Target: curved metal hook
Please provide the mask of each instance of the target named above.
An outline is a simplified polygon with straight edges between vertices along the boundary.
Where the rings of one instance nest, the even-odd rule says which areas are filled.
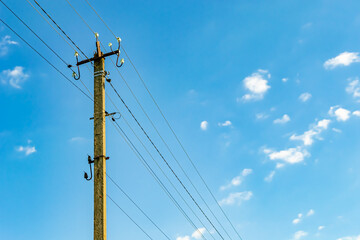
[[[77,65],[78,73],[76,74],[73,70],[73,76],[75,80],[79,80],[80,78],[80,69],[78,65]],[[77,63],[78,63],[78,55],[76,52],[75,56],[76,56]]]
[[[120,65],[118,64],[120,55],[121,39],[120,37],[115,38],[117,39],[118,43],[118,51],[117,55],[116,66],[120,68],[124,63],[124,59],[123,57],[120,61]]]
[[[91,180],[93,176],[92,172],[91,163],[92,163],[94,162],[88,154],[88,161],[90,169],[90,178],[89,178],[87,173],[84,171],[84,178],[88,181],[90,181]]]

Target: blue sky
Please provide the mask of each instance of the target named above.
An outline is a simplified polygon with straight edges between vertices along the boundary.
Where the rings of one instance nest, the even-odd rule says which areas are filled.
[[[279,239],[360,240],[360,203],[360,147],[360,105],[359,54],[360,26],[359,1],[316,0],[312,1],[180,1],[100,1],[91,2],[122,42],[152,93],[204,178],[243,239]],[[93,229],[93,185],[83,179],[83,170],[88,171],[87,154],[93,155],[92,103],[72,86],[4,25],[0,25],[0,101],[1,105],[0,144],[1,161],[0,176],[0,239],[91,239]],[[201,238],[162,191],[116,131],[109,120],[107,126],[107,171],[173,240],[197,240]],[[120,70],[177,158],[233,238],[237,238],[186,158],[126,57],[125,64]],[[49,1],[40,2],[86,54],[91,55],[95,48],[95,38],[91,32],[64,0]],[[75,64],[74,52],[25,0],[3,1],[12,9],[69,63]],[[108,59],[105,64],[113,83],[141,123],[189,189],[194,191],[178,167]],[[146,239],[145,235],[108,199],[108,239],[131,238]],[[0,17],[5,21],[70,78],[72,73],[0,3]],[[166,239],[108,180],[106,192],[156,239]],[[83,0],[70,1],[96,32],[105,46],[111,41],[116,46],[116,40]],[[141,139],[147,140],[108,85],[106,91],[115,102]],[[92,74],[84,65],[81,69],[81,79],[92,90]],[[121,118],[119,124],[134,142],[143,155],[148,156]],[[198,228],[208,227],[203,235],[209,239],[211,234],[220,239],[202,216],[205,227],[192,217]],[[156,160],[165,167],[152,148]],[[115,110],[107,99],[108,110]],[[194,192],[201,206],[205,208]],[[149,164],[155,167],[149,158]]]

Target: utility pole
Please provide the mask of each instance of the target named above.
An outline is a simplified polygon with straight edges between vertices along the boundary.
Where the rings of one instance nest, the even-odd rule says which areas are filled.
[[[94,163],[94,240],[106,240],[106,161],[109,157],[106,157],[106,138],[105,117],[112,114],[107,114],[105,110],[105,78],[106,74],[105,69],[105,58],[115,54],[119,57],[120,52],[119,49],[104,54],[101,52],[100,43],[98,39],[98,35],[96,33],[96,52],[93,58],[81,61],[76,64],[78,67],[83,64],[91,62],[94,62],[94,113],[93,117],[94,123],[94,157],[92,161],[90,156],[89,159],[90,169],[91,171],[91,163]],[[84,177],[88,180],[92,179],[88,178],[86,172]],[[118,38],[119,46],[120,49],[120,38]],[[80,71],[78,75],[80,78]]]
[[[94,128],[94,240],[106,240],[106,139],[105,135],[106,133],[105,126],[105,60],[102,56],[102,54],[99,41],[96,42],[97,51],[94,56]]]

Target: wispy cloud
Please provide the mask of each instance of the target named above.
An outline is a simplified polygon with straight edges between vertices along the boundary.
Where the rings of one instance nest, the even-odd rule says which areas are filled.
[[[337,240],[360,240],[360,235],[356,236],[350,236],[338,238]]]
[[[350,80],[349,78],[349,83],[347,87],[346,88],[346,92],[352,95],[355,99],[359,99],[360,97],[360,83],[359,79]]]
[[[240,175],[237,176],[233,178],[229,184],[225,185],[220,187],[220,191],[221,189],[222,191],[228,189],[232,187],[238,186],[242,183],[246,176],[250,175],[253,171],[252,169],[243,169]]]
[[[284,124],[290,121],[291,120],[289,116],[290,115],[285,114],[280,118],[276,119],[272,122],[275,124]]]
[[[222,123],[218,123],[218,126],[223,127],[228,127],[232,126],[232,122],[228,120]]]
[[[352,114],[355,116],[360,117],[360,111],[358,110],[354,111]]]
[[[241,99],[242,101],[259,100],[263,99],[263,98],[265,94],[270,88],[268,84],[268,80],[269,80],[271,76],[267,70],[263,70],[259,69],[258,71],[247,77],[243,80],[243,83],[245,88],[249,93],[245,94]]]
[[[261,120],[266,119],[270,116],[268,114],[262,113],[257,113],[256,115],[256,119]]]
[[[73,137],[68,141],[73,142],[83,142],[87,141],[87,139],[83,137]]]
[[[303,213],[299,213],[297,217],[298,218],[296,218],[292,221],[293,225],[294,223],[295,225],[300,223],[305,217],[309,217],[315,214],[315,211],[312,209],[310,209],[306,214],[305,216]]]
[[[328,60],[324,63],[324,67],[327,69],[332,69],[339,66],[348,66],[353,63],[358,62],[360,62],[359,52],[343,52],[337,56]]]
[[[175,239],[177,240],[190,240],[190,236],[180,236]]]
[[[9,50],[9,46],[12,45],[18,45],[18,42],[11,40],[11,37],[8,35],[7,35],[3,37],[0,42],[0,57],[7,55],[7,54]]]
[[[307,232],[303,231],[298,231],[294,234],[293,239],[294,240],[299,240],[307,236],[308,234]]]
[[[221,206],[226,205],[240,205],[242,202],[250,200],[252,198],[253,194],[251,191],[246,191],[242,192],[239,192],[231,193],[225,198],[219,201],[219,203]]]
[[[316,125],[312,126],[309,130],[300,135],[293,134],[290,138],[290,140],[300,140],[304,142],[302,143],[306,146],[312,145],[314,141],[314,138],[316,138],[320,139],[319,136],[320,135],[322,131],[327,129],[331,121],[332,120],[327,119],[323,119],[323,120],[318,121]]]
[[[35,146],[31,146],[29,145],[27,146],[20,146],[16,147],[16,151],[25,153],[26,156],[30,155],[36,152],[36,150]],[[32,143],[30,142],[32,141],[28,140],[28,144]]]
[[[298,218],[296,218],[291,222],[296,225],[296,224],[300,223],[303,217],[303,214],[301,213],[299,213],[297,217]]]
[[[303,102],[305,102],[309,100],[310,100],[310,99],[312,96],[310,93],[306,92],[304,93],[303,93],[299,96],[299,100]]]
[[[201,239],[204,234],[205,234],[206,230],[205,228],[198,228],[197,230],[193,232],[191,236],[193,236],[191,237],[198,240]]]
[[[16,66],[13,70],[10,69],[2,71],[1,78],[2,83],[6,84],[10,84],[13,87],[17,89],[21,89],[21,84],[27,80],[29,76],[28,74],[24,72],[24,68],[20,66]]]
[[[274,177],[276,172],[275,171],[271,171],[268,176],[267,176],[263,179],[267,182],[271,182],[272,181]]]
[[[209,125],[207,121],[202,121],[200,125],[201,130],[206,131],[208,129],[208,125]]]

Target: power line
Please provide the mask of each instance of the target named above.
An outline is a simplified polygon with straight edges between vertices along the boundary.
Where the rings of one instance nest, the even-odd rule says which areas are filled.
[[[146,161],[138,150],[122,129],[115,119],[114,118],[112,123],[117,131],[127,144],[136,156],[156,181],[166,194],[188,221],[194,228],[195,230],[199,232],[202,237],[206,240],[207,240],[205,236],[203,234],[199,229],[189,217],[183,209],[160,179]]]
[[[112,199],[109,194],[105,194],[107,195],[107,198],[109,198],[123,213],[138,227],[149,239],[154,240],[138,223],[132,218],[131,217],[130,215],[125,212],[123,208],[121,208],[117,202]]]
[[[137,124],[143,132],[151,144],[155,149],[158,153],[167,166],[176,178],[187,193],[195,204],[199,209],[204,216],[211,225],[223,240],[224,240],[223,236],[221,234],[200,206],[194,198],[187,188],[174,171],[167,161],[163,156],[159,150],[151,139],[147,133],[143,128],[134,115],[125,102],[117,91],[114,87],[110,81],[110,85],[113,89],[122,102]]]
[[[0,21],[7,27],[23,41],[34,51],[43,59],[51,66],[60,74],[75,87],[81,92],[88,98],[92,101],[94,100],[88,95],[80,88],[71,80],[67,77],[47,59],[40,53],[31,45],[23,38],[14,30],[6,23],[0,18]]]
[[[144,144],[140,139],[136,133],[130,125],[124,116],[122,114],[122,118],[140,143],[152,160],[156,165],[161,172],[179,196],[185,204],[202,225],[203,226],[205,227],[206,231],[210,232],[206,226],[184,198],[175,186],[174,184],[169,178],[161,167],[157,162]],[[111,102],[120,114],[121,114],[120,110],[119,109],[107,93],[105,92],[107,97],[108,97]],[[215,238],[212,233],[210,236],[215,240]]]
[[[41,6],[36,0],[33,1],[40,7],[40,8],[48,17],[57,27],[68,39],[87,59],[88,57],[86,55],[76,44],[65,32],[54,20]]]
[[[115,182],[106,172],[106,175],[113,183],[133,204],[152,224],[169,240],[171,240],[169,236],[151,219],[141,208],[124,190],[119,186],[117,182]]]
[[[69,65],[63,58],[59,56],[59,54],[52,49],[44,40],[29,27],[16,13],[1,0],[0,0],[3,5],[27,28],[40,40],[43,44],[59,58],[68,68]],[[79,79],[82,85],[86,88],[90,95],[92,95],[90,91],[85,84],[81,79]],[[74,73],[75,73],[70,67],[69,69]]]
[[[69,64],[54,51],[47,43],[43,41],[43,39],[38,36],[22,19],[11,9],[1,0],[0,1],[1,3],[20,21],[22,22],[22,24],[26,26],[40,41],[50,50],[66,65],[68,66]]]
[[[135,65],[127,53],[123,45],[123,43],[121,47],[124,52],[130,63],[134,69],[146,90],[160,113],[174,136],[181,147],[183,151],[186,155],[189,161],[193,167],[213,199],[216,203],[223,214],[226,218],[239,238],[242,240],[242,238],[239,233],[236,229],[231,221],[220,205],[204,179],[197,168],[183,145],[177,135],[173,129],[157,103],[155,99],[148,88],[140,73],[137,69]],[[85,0],[99,18],[116,39],[116,36],[109,26],[106,23],[96,10],[90,3],[88,0]],[[133,93],[132,94],[136,100],[147,117],[150,120],[139,102]],[[230,237],[220,222],[216,219],[218,223],[222,226],[223,229],[227,234]],[[129,88],[127,82],[123,79],[128,87]],[[212,211],[209,209],[212,213],[215,218],[216,218]],[[130,90],[132,93],[131,89]]]
[[[82,20],[87,26],[94,35],[95,33],[95,31],[91,28],[89,24],[87,24],[87,23],[82,17],[76,10],[71,3],[67,0],[66,1],[75,12]]]

